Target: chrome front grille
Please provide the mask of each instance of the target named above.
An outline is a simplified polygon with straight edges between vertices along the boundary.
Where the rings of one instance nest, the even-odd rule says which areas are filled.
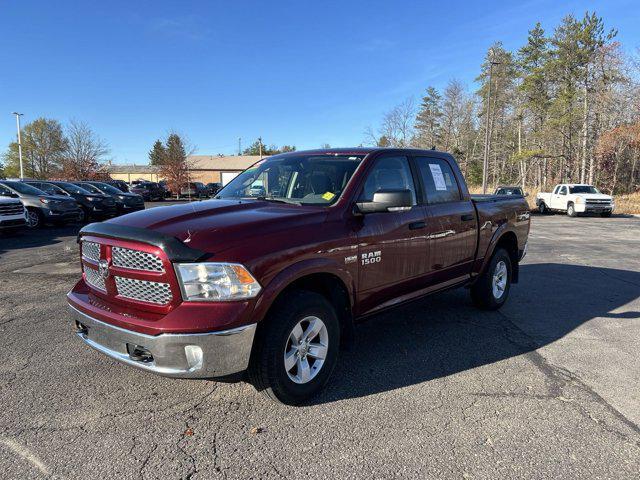
[[[112,247],[112,262],[114,266],[135,270],[158,272],[164,272],[164,269],[162,261],[159,257],[151,253],[119,247]]]
[[[90,260],[97,262],[100,260],[100,246],[98,243],[86,241],[82,241],[82,256]]]
[[[117,276],[114,277],[117,290],[117,294],[122,297],[135,300],[161,305],[165,305],[171,302],[172,298],[171,290],[169,284],[128,278]]]
[[[21,203],[12,203],[10,204],[0,205],[0,216],[5,216],[23,214],[25,209]]]
[[[606,199],[601,199],[603,200],[597,199],[587,199],[586,202],[586,204],[595,205],[610,205],[611,201]]]
[[[105,280],[102,277],[97,270],[89,267],[85,267],[84,269],[86,281],[89,285],[93,287],[106,292]]]

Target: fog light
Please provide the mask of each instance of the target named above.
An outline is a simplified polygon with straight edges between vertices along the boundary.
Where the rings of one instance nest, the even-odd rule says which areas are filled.
[[[127,344],[127,350],[130,358],[135,361],[139,361],[145,363],[150,363],[154,361],[153,356],[149,350],[142,346],[137,345],[133,344]]]
[[[201,368],[203,363],[203,354],[202,350],[199,346],[193,345],[186,345],[185,350],[186,359],[190,370],[193,370]]]

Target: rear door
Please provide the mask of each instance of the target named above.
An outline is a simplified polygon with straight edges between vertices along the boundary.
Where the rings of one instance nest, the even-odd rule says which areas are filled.
[[[358,239],[358,257],[350,261],[357,261],[359,265],[359,295],[361,308],[360,313],[369,311],[392,299],[409,293],[420,288],[428,254],[428,247],[424,233],[426,225],[426,219],[424,207],[418,204],[417,191],[409,160],[406,156],[390,154],[377,159],[375,164],[368,174],[358,201],[370,201],[376,191],[386,189],[407,189],[412,192],[414,200],[411,208],[403,211],[372,213],[361,217],[357,233]]]
[[[475,209],[469,197],[464,195],[454,172],[454,167],[447,159],[424,156],[415,156],[415,161],[426,200],[427,226],[427,235],[430,255],[426,270],[432,284],[458,280],[470,273],[475,255],[478,227]]]

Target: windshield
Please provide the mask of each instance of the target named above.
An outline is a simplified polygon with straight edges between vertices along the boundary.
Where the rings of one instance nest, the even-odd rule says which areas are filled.
[[[25,183],[21,182],[13,181],[2,182],[3,184],[17,192],[28,195],[45,195],[45,192],[42,191]]]
[[[122,194],[123,192],[116,188],[108,184],[100,183],[97,185],[90,185],[104,192],[111,194]]]
[[[505,187],[498,190],[497,194],[500,195],[522,195],[522,190],[518,188],[509,188]]]
[[[589,185],[577,185],[579,186],[574,186],[569,189],[571,194],[580,194],[584,193],[591,194],[597,194],[601,193],[594,187]]]
[[[322,155],[312,155],[310,156],[298,156],[274,157],[260,161],[236,177],[217,194],[216,198],[259,198],[290,203],[308,205],[330,205],[336,201],[344,189],[364,156]]]
[[[59,187],[55,185],[46,183],[42,183],[40,189],[48,194],[55,195],[67,195],[66,192]]]
[[[55,184],[67,192],[71,194],[76,194],[89,195],[90,193],[86,190],[80,187],[79,186],[69,182],[58,182]]]
[[[102,193],[99,189],[92,185],[83,183],[81,186],[76,184],[69,184],[83,191],[81,192],[74,192],[74,193],[95,194],[102,194]]]

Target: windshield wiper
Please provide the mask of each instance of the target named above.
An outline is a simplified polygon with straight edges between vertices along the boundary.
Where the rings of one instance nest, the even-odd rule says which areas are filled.
[[[301,205],[301,202],[295,201],[290,201],[273,197],[269,196],[258,196],[256,197],[251,197],[249,198],[254,198],[260,200],[272,202],[290,204]]]

